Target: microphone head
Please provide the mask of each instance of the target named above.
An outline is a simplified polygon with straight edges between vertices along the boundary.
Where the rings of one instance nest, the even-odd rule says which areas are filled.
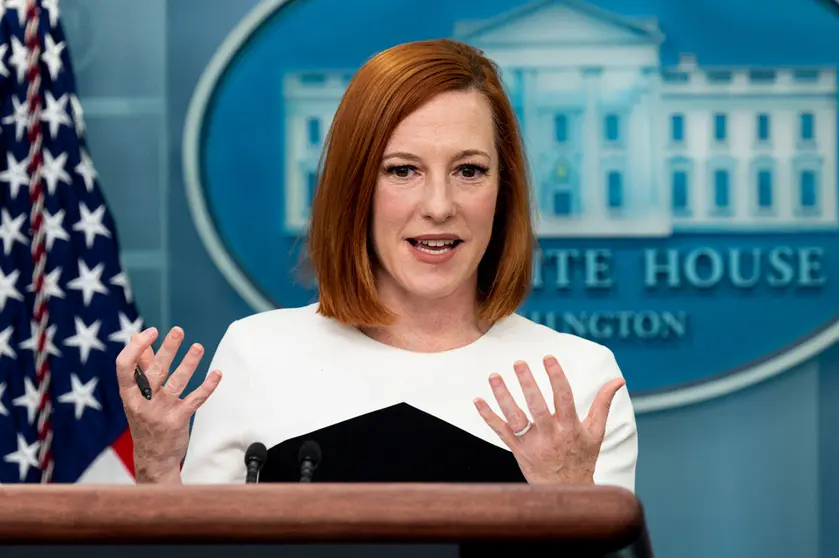
[[[247,448],[245,456],[245,463],[247,464],[253,461],[257,461],[262,465],[267,459],[267,448],[262,442],[254,442]]]
[[[299,451],[298,458],[298,462],[301,463],[305,460],[309,460],[316,466],[318,465],[321,459],[321,449],[317,442],[310,440],[304,442]]]

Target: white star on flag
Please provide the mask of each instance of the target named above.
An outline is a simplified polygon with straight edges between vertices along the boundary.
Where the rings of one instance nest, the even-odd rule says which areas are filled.
[[[101,405],[97,400],[93,394],[99,378],[94,377],[86,383],[82,384],[76,373],[71,373],[71,391],[64,393],[58,397],[58,401],[62,403],[72,403],[75,407],[74,412],[76,420],[80,420],[87,406],[95,410],[101,410]]]
[[[0,415],[9,416],[8,409],[4,405],[2,399],[7,387],[5,382],[0,382]]]
[[[0,172],[0,181],[9,183],[11,197],[16,198],[22,187],[28,188],[30,178],[27,171],[28,161],[28,156],[18,162],[12,153],[7,152],[7,169]]]
[[[92,161],[86,150],[82,149],[81,152],[81,159],[80,164],[76,165],[75,170],[83,179],[87,190],[91,192],[98,177],[97,171],[96,171]]]
[[[41,114],[41,121],[49,123],[50,136],[54,139],[57,135],[60,127],[62,125],[72,126],[72,122],[66,110],[66,106],[69,99],[67,95],[61,95],[57,101],[49,90],[45,95],[46,107]]]
[[[133,295],[130,284],[125,272],[121,271],[113,276],[109,282],[113,285],[122,287],[126,300],[129,304],[133,302]]]
[[[45,47],[42,56],[43,61],[47,66],[50,73],[51,79],[56,80],[63,66],[61,55],[65,45],[64,41],[56,43],[52,36],[47,34],[45,38]]]
[[[142,317],[138,317],[136,320],[132,321],[124,314],[120,312],[119,317],[120,325],[120,329],[109,335],[108,339],[125,345],[129,343],[132,335],[139,332],[142,327]]]
[[[46,339],[48,354],[56,356],[61,356],[61,353],[53,342],[54,337],[56,332],[57,324],[51,324],[46,331]],[[20,343],[19,348],[29,350],[35,351],[35,334],[37,326],[36,322],[32,319],[31,324],[31,337]]]
[[[12,403],[17,406],[25,407],[27,412],[27,419],[30,424],[33,423],[36,415],[41,397],[41,394],[28,376],[24,378],[25,394],[18,397],[13,400]]]
[[[79,137],[83,136],[85,131],[84,110],[78,98],[75,94],[71,94],[70,99],[70,103],[72,108],[74,119],[77,136]]]
[[[27,4],[28,0],[5,0],[5,7],[10,10],[16,10],[17,12],[18,23],[22,26],[26,23],[26,16]]]
[[[23,244],[28,244],[28,240],[21,232],[21,228],[26,218],[25,214],[20,215],[13,220],[5,207],[0,212],[0,238],[3,242],[4,254],[8,255],[12,249],[14,242],[17,241]]]
[[[27,444],[26,440],[22,434],[17,433],[17,440],[18,450],[4,456],[4,461],[10,463],[17,463],[19,466],[19,474],[21,482],[25,479],[30,467],[38,467],[37,453],[40,444],[37,440],[31,444]]]
[[[12,103],[14,108],[13,113],[3,118],[2,122],[5,124],[15,124],[15,137],[16,141],[20,141],[23,138],[23,134],[28,125],[28,108],[26,104],[19,101],[17,96],[12,96]],[[28,158],[23,159],[28,161]]]
[[[6,356],[14,359],[18,357],[15,352],[11,347],[10,343],[12,334],[14,330],[14,327],[10,325],[0,332],[0,358]],[[2,398],[2,393],[0,393],[0,398]]]
[[[48,12],[50,24],[50,28],[55,28],[58,23],[60,15],[60,10],[58,4],[59,0],[42,0],[42,8]]]
[[[57,157],[53,157],[49,149],[43,149],[43,162],[41,172],[43,178],[47,185],[48,191],[50,195],[55,195],[57,184],[59,180],[69,185],[72,185],[72,179],[65,169],[67,158],[67,153],[63,152]]]
[[[92,349],[103,351],[107,350],[105,346],[98,337],[101,321],[96,319],[89,327],[77,316],[74,318],[76,334],[64,340],[64,346],[77,347],[79,348],[82,364],[86,363]]]
[[[11,41],[12,45],[12,54],[9,58],[9,62],[16,68],[17,81],[21,83],[24,79],[29,66],[29,51],[17,36],[13,36]]]
[[[4,61],[8,50],[8,45],[3,43],[0,47],[0,74],[4,77],[9,77],[10,75],[9,71]],[[2,3],[0,3],[0,20],[2,17],[2,12],[3,8]]]
[[[48,210],[45,210],[44,225],[45,229],[47,250],[51,250],[53,246],[54,241],[58,239],[69,241],[71,238],[63,226],[63,221],[65,214],[65,209],[61,209],[53,215],[51,215]]]
[[[81,202],[80,207],[80,220],[72,228],[77,231],[82,231],[85,236],[85,241],[88,248],[92,247],[96,234],[109,238],[111,234],[102,222],[104,217],[105,207],[104,205],[99,206],[92,214],[85,204]]]
[[[51,297],[64,298],[64,293],[60,286],[60,276],[62,272],[61,266],[59,266],[46,275],[44,277],[44,294],[47,298]],[[34,284],[27,285],[27,289],[30,293],[34,291]]]
[[[83,299],[85,306],[89,306],[95,293],[99,293],[107,295],[109,291],[101,282],[101,277],[105,265],[101,263],[94,268],[90,270],[83,260],[79,260],[79,276],[67,283],[67,287],[77,290],[81,290],[83,295]]]
[[[16,269],[7,275],[0,268],[0,312],[4,309],[9,298],[22,301],[23,297],[16,287],[16,284],[20,274],[20,271]]]

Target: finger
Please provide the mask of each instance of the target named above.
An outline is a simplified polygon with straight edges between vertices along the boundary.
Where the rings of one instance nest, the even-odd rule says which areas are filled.
[[[153,347],[148,347],[141,355],[138,362],[142,370],[145,371],[149,369],[154,359],[155,355]]]
[[[490,376],[490,386],[502,412],[511,428],[519,430],[527,426],[529,420],[527,416],[518,405],[512,396],[503,379],[499,374],[495,373]]]
[[[488,404],[481,398],[477,398],[473,402],[480,415],[491,429],[493,430],[506,445],[512,449],[514,445],[520,442],[519,438],[515,437],[508,424],[492,410]]]
[[[153,347],[149,346],[149,347],[145,349],[139,359],[138,364],[140,368],[144,373],[148,370],[152,363],[155,355]]]
[[[609,412],[615,395],[625,384],[624,378],[617,378],[607,383],[598,393],[593,402],[586,419],[583,424],[584,426],[598,442],[602,442],[605,435],[605,430]]]
[[[513,364],[528,407],[535,423],[542,425],[546,425],[551,421],[552,415],[529,367],[524,361],[519,361]]]
[[[157,337],[157,329],[152,327],[147,329],[142,333],[133,335],[130,340],[120,352],[115,360],[118,383],[122,394],[126,394],[137,388],[134,379],[134,372],[136,365],[144,353],[151,345]]]
[[[554,399],[555,411],[557,418],[564,423],[579,421],[577,414],[572,391],[566,376],[560,364],[554,356],[548,355],[543,360],[552,387]]]
[[[171,329],[167,335],[149,367],[146,371],[152,390],[156,391],[162,384],[168,374],[172,362],[179,349],[185,334],[182,329],[176,326]]]
[[[212,370],[201,384],[183,399],[184,403],[183,407],[188,410],[190,416],[207,400],[214,391],[220,382],[222,377],[221,371],[217,370]]]
[[[169,376],[164,385],[163,390],[173,396],[179,397],[193,375],[204,353],[203,347],[199,344],[195,342],[189,349],[177,369]]]

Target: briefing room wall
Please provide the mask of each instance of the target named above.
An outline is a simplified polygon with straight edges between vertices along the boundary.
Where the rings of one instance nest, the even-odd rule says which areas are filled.
[[[166,117],[166,0],[146,0],[139,2],[128,0],[65,0],[59,5],[75,74],[92,156],[110,209],[115,219],[123,263],[130,280],[134,296],[146,321],[164,324],[169,323],[168,262],[168,132]]]
[[[197,231],[187,198],[182,161],[184,123],[199,80],[222,42],[259,2],[255,0],[201,0],[198,12],[195,0],[62,0],[62,8],[86,118],[92,155],[118,226],[125,264],[145,322],[166,328],[175,323],[185,328],[187,340],[204,343],[210,354],[229,322],[254,311],[219,271]],[[731,394],[693,405],[639,414],[640,450],[637,490],[646,507],[655,546],[660,556],[698,557],[771,556],[809,556],[825,558],[839,554],[839,534],[829,526],[839,524],[839,482],[829,472],[839,470],[839,445],[834,434],[839,415],[839,351],[833,349],[769,380]],[[744,24],[750,11],[740,2],[733,2],[731,25]],[[626,2],[626,10],[641,5],[652,10],[665,7],[654,2]],[[251,240],[253,247],[270,259],[273,247]],[[719,10],[720,2],[702,1],[708,11]],[[293,0],[316,8],[321,0]],[[619,2],[594,2],[614,10]],[[794,320],[796,316],[787,313],[774,319]]]

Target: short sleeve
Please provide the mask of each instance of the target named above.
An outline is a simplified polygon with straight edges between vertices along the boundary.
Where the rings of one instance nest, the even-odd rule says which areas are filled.
[[[635,492],[636,467],[638,454],[638,436],[634,410],[629,395],[627,386],[623,386],[615,395],[608,415],[605,435],[595,469],[594,478],[595,483],[601,485],[616,485]],[[611,350],[604,349],[606,354],[600,366],[598,377],[604,378],[606,382],[623,376]]]
[[[222,378],[215,390],[195,413],[187,451],[181,473],[182,483],[189,484],[244,483],[246,472],[244,461],[245,446],[243,434],[243,424],[249,392],[249,377],[239,338],[240,322],[233,322],[227,329],[216,350],[208,370],[221,370]]]

